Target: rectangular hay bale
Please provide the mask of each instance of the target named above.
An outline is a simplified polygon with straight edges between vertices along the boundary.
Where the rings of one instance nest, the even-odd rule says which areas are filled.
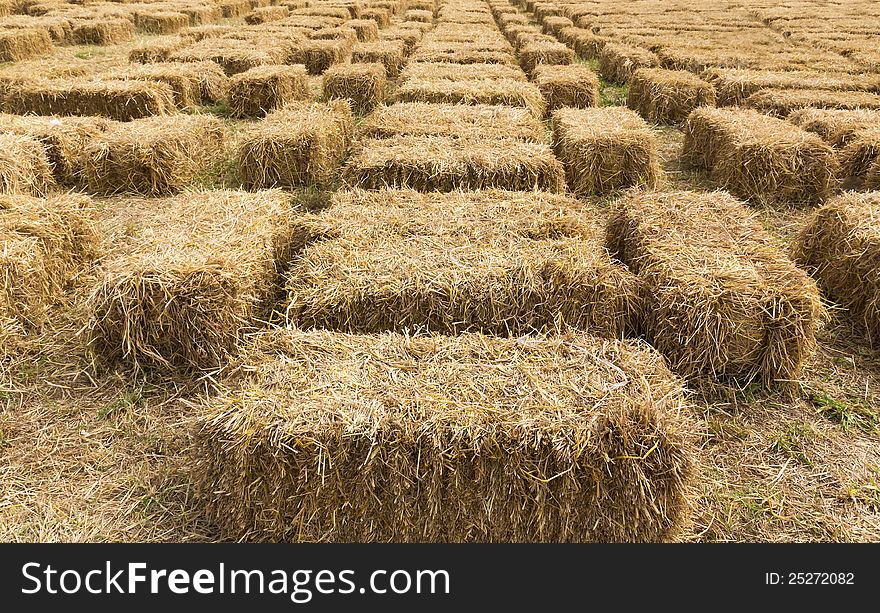
[[[675,71],[657,68],[642,68],[635,71],[629,79],[627,95],[627,106],[636,111],[647,120],[656,123],[670,123],[675,124],[684,121],[693,109],[703,106],[715,106],[716,94],[712,85],[700,78],[686,71]]]
[[[786,119],[805,130],[818,134],[823,140],[836,147],[846,145],[858,131],[874,126],[880,126],[880,110],[860,109],[852,110],[819,109],[807,108],[790,113]]]
[[[352,51],[351,61],[357,63],[378,63],[384,66],[388,77],[393,79],[398,76],[406,61],[403,41],[385,41],[355,44]]]
[[[816,72],[790,71],[786,72],[775,72],[751,69],[728,69],[717,68],[707,70],[701,76],[715,86],[719,106],[739,106],[751,95],[763,89],[801,89],[843,91],[867,91],[880,92],[880,76],[841,74],[831,74]]]
[[[10,29],[0,30],[0,62],[12,62],[35,58],[49,53],[54,46],[48,32],[43,28],[26,28]]]
[[[375,63],[357,63],[334,66],[328,69],[323,76],[323,91],[326,98],[331,99],[343,99],[348,100],[356,114],[363,115],[371,111],[384,102],[388,82],[385,65]]]
[[[534,41],[526,44],[518,49],[518,53],[520,64],[523,69],[527,74],[531,74],[536,67],[542,65],[567,65],[572,63],[575,57],[573,51],[564,44],[554,40],[550,41]]]
[[[54,184],[53,172],[43,145],[36,139],[26,134],[6,133],[0,131],[0,195],[45,195]]]
[[[305,65],[311,75],[319,75],[332,66],[338,64],[345,63],[351,60],[353,47],[348,41],[336,39],[328,40],[313,39],[300,43],[292,50],[287,59],[287,63]]]
[[[791,89],[781,89],[767,88],[758,91],[751,95],[745,100],[743,106],[780,117],[784,117],[796,110],[806,108],[843,109],[869,109],[880,110],[880,95],[868,92],[833,91],[825,90]]]
[[[132,22],[127,19],[113,18],[109,19],[92,19],[75,22],[72,31],[72,39],[74,44],[81,45],[94,45],[103,46],[119,44],[131,40],[135,34]]]
[[[402,83],[395,92],[396,100],[403,102],[417,102],[455,104],[476,104],[505,105],[526,108],[537,118],[543,118],[546,108],[546,103],[539,89],[533,84],[517,80],[502,79],[484,80],[418,80],[414,78]]]
[[[270,65],[257,67],[233,76],[230,81],[228,100],[231,116],[239,118],[248,117],[261,117],[272,111],[282,108],[290,102],[309,99],[310,94],[307,69],[301,65]]]
[[[657,55],[647,49],[640,47],[615,43],[604,44],[599,54],[599,73],[604,79],[616,83],[626,83],[637,69],[658,67],[660,63]]]
[[[600,105],[600,85],[598,77],[589,67],[578,64],[570,65],[541,65],[535,68],[533,75],[535,83],[538,87],[547,103],[547,113],[563,107],[582,108],[596,107]]]

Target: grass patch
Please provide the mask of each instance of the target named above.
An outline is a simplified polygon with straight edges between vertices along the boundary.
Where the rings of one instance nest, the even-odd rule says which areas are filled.
[[[600,78],[600,106],[626,106],[627,95],[628,91],[628,84],[618,85],[610,83]]]
[[[230,118],[232,114],[231,109],[227,100],[223,99],[216,102],[198,107],[199,111],[203,113],[210,114],[223,118]]]
[[[846,431],[855,430],[870,435],[880,434],[880,415],[871,408],[863,404],[861,400],[853,398],[842,400],[834,398],[822,391],[812,396],[811,401],[821,415],[833,422],[839,424]]]
[[[145,398],[145,391],[143,385],[139,385],[138,387],[123,389],[116,398],[98,409],[97,414],[97,419],[104,420],[116,414],[127,412],[141,404]]]
[[[855,483],[847,487],[846,493],[848,498],[853,501],[865,505],[874,512],[880,511],[880,466],[872,466],[872,474],[865,483]],[[0,441],[1,446],[3,441]]]
[[[790,423],[781,431],[777,433],[770,438],[772,451],[785,455],[794,459],[807,466],[812,467],[814,463],[807,453],[808,442],[815,436],[816,432],[809,424],[803,423]]]

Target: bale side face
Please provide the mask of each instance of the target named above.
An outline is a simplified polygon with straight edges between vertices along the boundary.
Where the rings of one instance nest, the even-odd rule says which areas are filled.
[[[51,166],[44,148],[38,140],[27,135],[11,133],[0,133],[0,195],[44,195],[55,183]]]
[[[134,36],[134,27],[129,19],[96,19],[82,22],[74,25],[72,32],[72,41],[78,45],[95,45],[102,46],[119,44],[131,40]]]
[[[685,492],[692,464],[687,425],[681,416],[682,390],[655,353],[641,346],[574,336],[525,342],[479,336],[408,338],[395,335],[372,337],[316,332],[285,331],[261,339],[243,363],[254,366],[228,382],[229,391],[206,403],[198,413],[193,477],[210,517],[229,538],[263,541],[413,542],[660,541],[673,539],[685,517]],[[320,399],[304,390],[323,389]]]
[[[324,95],[329,99],[344,99],[349,101],[354,112],[360,115],[368,113],[384,102],[387,84],[386,69],[382,64],[363,63],[332,67],[325,72],[323,78],[323,87]]]
[[[542,118],[546,110],[546,103],[539,89],[533,84],[515,80],[502,79],[486,81],[419,80],[411,79],[402,84],[395,93],[396,100],[403,102],[417,102],[451,104],[471,104],[506,105],[526,108],[537,118]]]
[[[744,102],[744,106],[780,117],[785,117],[795,110],[806,108],[843,109],[871,109],[880,110],[880,95],[868,92],[840,92],[821,90],[811,90],[777,89],[769,88],[760,90],[748,97]]]
[[[636,111],[647,120],[656,123],[679,123],[685,120],[692,110],[700,106],[715,106],[715,90],[709,83],[685,71],[672,71],[661,69],[639,69],[634,72],[630,79],[627,95],[627,106]]]
[[[863,109],[857,110],[809,109],[795,110],[786,119],[805,130],[816,133],[824,140],[833,146],[838,147],[846,145],[859,130],[880,125],[880,111]]]
[[[50,52],[53,47],[52,41],[48,31],[43,28],[23,28],[19,29],[10,29],[0,32],[0,62],[11,62],[25,60],[42,56]]]
[[[659,65],[658,57],[649,50],[638,47],[612,43],[604,45],[599,54],[599,74],[606,80],[617,83],[626,83],[635,71],[640,68],[651,68]]]
[[[586,66],[577,65],[565,66],[558,66],[542,65],[535,69],[534,80],[547,103],[547,111],[551,112],[561,107],[586,108],[599,106],[600,100],[599,80],[596,74]]]
[[[793,255],[796,262],[808,271],[828,298],[848,309],[854,318],[863,324],[873,346],[880,342],[880,277],[876,263],[880,260],[880,233],[876,222],[880,217],[880,192],[857,193],[847,192],[833,199],[816,211],[802,229],[794,242]]]
[[[292,101],[305,100],[310,96],[307,71],[304,65],[293,66],[265,66],[254,68],[236,75],[230,81],[229,102],[232,117],[263,117],[269,112],[283,107]]]
[[[571,64],[574,60],[574,51],[562,43],[555,40],[545,42],[537,41],[523,45],[518,52],[521,67],[527,74],[531,74],[536,67],[542,65],[566,65]]]
[[[824,311],[814,282],[781,253],[761,225],[743,205],[724,192],[701,194],[690,192],[633,192],[621,199],[606,234],[610,251],[642,279],[647,288],[644,329],[649,341],[668,358],[673,369],[686,377],[732,379],[744,381],[758,380],[766,384],[797,380],[804,361],[815,348],[815,333]]]
[[[351,57],[351,62],[366,63],[379,63],[383,65],[389,78],[396,78],[400,73],[406,61],[403,41],[380,41],[371,43],[360,43],[354,46]]]
[[[314,39],[301,43],[288,55],[287,63],[305,65],[311,75],[319,75],[332,66],[336,64],[344,63],[350,60],[352,55],[352,47],[350,42],[336,39],[330,40]]]

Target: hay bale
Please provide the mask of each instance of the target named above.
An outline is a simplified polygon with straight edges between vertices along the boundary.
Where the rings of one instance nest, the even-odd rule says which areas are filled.
[[[277,21],[287,18],[290,14],[288,7],[282,5],[280,6],[269,6],[256,8],[244,17],[245,22],[251,25],[257,25],[270,22]]]
[[[395,96],[398,101],[456,104],[476,104],[505,105],[526,108],[537,118],[543,117],[546,109],[546,103],[539,89],[533,84],[516,80],[501,79],[484,81],[478,80],[455,81],[447,80],[423,80],[410,79],[406,81],[397,89]]]
[[[337,40],[309,40],[298,45],[290,54],[287,59],[287,63],[304,65],[308,70],[309,74],[316,75],[322,74],[325,70],[334,65],[349,62],[352,56],[352,47],[347,41]]]
[[[804,361],[816,348],[815,331],[824,311],[814,282],[778,249],[776,240],[766,232],[758,219],[737,200],[723,192],[630,192],[620,200],[607,232],[609,249],[641,278],[647,288],[643,328],[649,342],[667,357],[672,369],[690,378],[734,379],[743,382],[757,380],[767,384],[798,379]]]
[[[344,26],[354,29],[360,42],[373,42],[379,40],[379,32],[377,23],[371,19],[354,19],[345,22]]]
[[[209,516],[230,540],[352,542],[672,541],[685,519],[692,453],[681,411],[684,391],[657,354],[643,345],[572,335],[526,341],[469,334],[456,337],[357,336],[321,331],[282,330],[260,338],[222,394],[203,403],[195,433],[193,480]],[[321,399],[309,391],[323,389]]]
[[[43,147],[56,183],[67,186],[77,184],[83,165],[83,151],[93,139],[107,130],[111,124],[108,120],[89,117],[58,117],[24,116],[0,114],[0,132],[9,132],[29,137],[39,142]],[[32,170],[38,170],[42,164],[38,162],[32,166]]]
[[[564,107],[581,108],[595,107],[600,105],[600,87],[597,75],[589,67],[579,64],[572,65],[539,65],[534,72],[534,81],[547,103],[547,109],[548,113],[556,109]]]
[[[44,195],[54,184],[54,180],[51,167],[44,148],[38,140],[27,135],[0,132],[0,195]]]
[[[332,183],[347,152],[353,132],[353,121],[348,101],[335,100],[326,104],[310,103],[296,103],[272,113],[246,133],[240,144],[237,157],[237,163],[242,184],[250,188],[279,187],[326,186]]]
[[[378,63],[384,65],[388,78],[396,78],[399,74],[406,61],[403,41],[380,41],[368,43],[359,43],[354,46],[351,57],[351,62],[368,63]]]
[[[372,20],[377,24],[378,28],[384,28],[390,26],[391,15],[391,11],[385,8],[377,7],[373,7],[369,8],[365,8],[361,10],[360,19]]]
[[[841,169],[840,177],[845,178],[855,178],[866,179],[870,168],[880,157],[880,124],[855,131],[846,145],[840,151],[839,158]]]
[[[129,62],[147,64],[167,61],[172,53],[180,49],[185,43],[184,39],[178,38],[170,41],[151,42],[143,43],[134,48],[129,52],[128,57]]]
[[[554,152],[564,164],[570,189],[577,195],[606,194],[615,190],[637,185],[658,186],[662,175],[656,138],[644,120],[631,110],[617,107],[579,109],[561,108],[552,113]]]
[[[194,42],[198,42],[208,38],[217,38],[232,34],[239,30],[237,27],[226,25],[209,24],[207,25],[191,27],[180,33],[182,38]]]
[[[617,83],[626,83],[635,71],[641,68],[650,68],[659,66],[659,59],[654,53],[644,48],[628,45],[613,43],[604,44],[599,54],[599,74],[606,80]]]
[[[653,69],[643,68],[635,71],[630,78],[627,94],[627,106],[636,111],[647,120],[656,123],[679,123],[684,121],[694,108],[715,105],[715,89],[707,82],[686,71],[673,71],[659,68]]]
[[[496,21],[499,27],[502,29],[506,26],[515,24],[524,25],[529,25],[529,20],[528,16],[520,13],[512,12],[505,12],[507,13],[502,13],[496,16]]]
[[[386,187],[415,189],[421,191],[444,191],[501,188],[516,190],[543,190],[553,192],[565,192],[564,169],[546,144],[499,139],[484,140],[443,136],[397,136],[388,138],[367,140],[360,142],[345,167],[343,177],[348,185],[365,189],[381,189]]]
[[[717,92],[718,106],[739,106],[751,95],[763,89],[798,89],[844,91],[867,91],[877,93],[880,89],[880,75],[866,75],[832,74],[800,71],[778,72],[750,69],[711,68],[705,71],[701,77],[713,84]]]
[[[309,99],[310,95],[307,72],[304,65],[284,66],[261,66],[236,75],[230,79],[229,96],[230,109],[232,117],[261,117],[274,110],[279,109],[293,101]]]
[[[405,12],[403,19],[405,21],[409,21],[429,23],[433,23],[434,14],[432,10],[409,9]]]
[[[71,44],[72,25],[70,19],[66,18],[61,15],[56,15],[40,17],[34,17],[23,15],[13,15],[0,19],[0,27],[5,31],[7,27],[17,29],[41,29],[46,30],[52,42],[57,45],[62,45]]]
[[[569,18],[562,16],[548,16],[541,21],[544,32],[558,38],[560,31],[565,28],[574,26],[574,22]]]
[[[38,57],[49,53],[54,46],[47,30],[40,28],[21,28],[19,29],[7,29],[0,32],[0,62],[14,62]]]
[[[787,122],[747,109],[719,109],[704,107],[692,111],[685,123],[682,160],[694,167],[710,169],[714,180],[722,187],[743,198],[771,205],[787,203],[794,204],[814,203],[824,198],[837,183],[839,165],[833,149],[817,136]]]
[[[221,10],[223,18],[227,19],[241,17],[251,12],[252,9],[250,0],[220,0],[217,4],[218,8]]]
[[[596,35],[591,31],[586,29],[575,27],[561,29],[557,35],[560,41],[572,47],[578,57],[585,60],[598,59],[600,53],[605,44],[610,41],[605,37]]]
[[[880,95],[867,92],[840,92],[824,90],[809,90],[777,89],[770,88],[760,90],[748,97],[743,105],[775,116],[784,117],[796,110],[806,108],[843,109],[871,109],[880,110]]]
[[[867,109],[849,110],[819,109],[808,108],[795,111],[787,116],[786,120],[804,129],[817,134],[824,140],[833,146],[838,147],[846,145],[859,130],[873,126],[880,126],[880,111]]]
[[[442,62],[409,62],[400,74],[400,82],[412,81],[434,81],[438,80],[459,81],[515,80],[520,81],[528,81],[525,73],[517,66],[501,64],[489,64],[483,63],[461,64]]]
[[[65,194],[52,196],[47,199],[6,195],[0,196],[0,274],[0,350],[5,357],[38,332],[39,328],[50,321],[52,309],[65,301],[66,293],[73,279],[89,268],[100,253],[100,240],[96,225],[97,210],[89,198],[81,195]]]
[[[218,152],[222,151],[225,133],[223,125],[217,118],[199,115],[191,116],[180,115],[171,117],[152,117],[114,125],[101,135],[95,137],[85,149],[83,174],[91,191],[102,194],[131,193],[149,195],[162,195],[175,193],[190,184],[197,173],[207,170],[213,163]]]
[[[356,114],[364,115],[383,103],[387,86],[386,69],[382,64],[374,63],[353,64],[334,66],[325,71],[323,78],[323,89],[325,97],[329,99],[343,99],[348,100]]]
[[[291,15],[333,17],[339,19],[346,20],[352,17],[351,13],[347,8],[334,6],[309,6],[291,10]]]
[[[202,91],[206,88],[210,100],[216,100],[223,97],[228,87],[228,80],[221,68],[212,62],[192,63],[164,62],[144,65],[130,65],[105,73],[104,78],[116,80],[142,80],[166,84],[172,89],[175,105],[180,109],[191,109],[209,100],[203,100]]]
[[[620,337],[633,329],[640,294],[636,278],[619,264],[613,264],[603,246],[597,215],[570,198],[538,192],[481,191],[426,195],[404,189],[375,192],[338,192],[327,210],[318,215],[305,216],[297,221],[298,235],[310,237],[288,274],[287,323],[302,328],[323,328],[350,332],[431,331],[456,334],[471,331],[517,336],[543,330],[575,327],[601,336]]]
[[[541,65],[566,65],[571,64],[574,60],[574,52],[564,44],[554,40],[552,41],[534,41],[526,44],[519,48],[519,54],[520,64],[525,72],[531,74],[535,67]]]
[[[185,14],[189,17],[189,26],[197,26],[219,22],[223,17],[222,10],[214,4],[209,4],[176,5],[175,9]]]
[[[0,111],[23,115],[28,114],[74,116],[101,116],[120,121],[129,121],[137,118],[170,113],[175,110],[173,92],[167,84],[145,81],[128,81],[106,80],[87,81],[68,79],[20,81],[9,84],[0,100]]]
[[[136,12],[134,15],[134,24],[138,31],[151,34],[171,34],[179,32],[180,30],[189,26],[189,17],[183,13],[171,11],[158,11],[149,13],[142,13]]]
[[[431,63],[444,62],[459,64],[466,64],[485,63],[494,64],[517,65],[513,55],[509,50],[486,49],[480,44],[466,43],[423,43],[410,56],[411,62],[427,62]]]
[[[379,40],[390,41],[399,41],[403,43],[404,49],[404,55],[407,57],[413,53],[417,44],[421,41],[423,35],[420,30],[404,27],[394,26],[382,30],[379,35]]]
[[[127,19],[115,18],[113,19],[93,19],[85,21],[74,22],[71,36],[74,44],[81,45],[113,45],[125,42],[134,38],[134,29],[132,23]]]
[[[243,334],[260,328],[271,312],[271,301],[278,289],[279,273],[294,247],[289,227],[294,213],[288,197],[278,191],[254,193],[214,190],[165,199],[127,200],[107,208],[103,214],[109,252],[100,265],[100,276],[88,298],[90,317],[87,329],[90,349],[97,360],[109,364],[122,364],[136,368],[185,370],[215,369],[223,365]]]
[[[169,59],[175,62],[199,62],[212,61],[220,66],[227,76],[233,76],[259,66],[285,63],[287,59],[287,50],[280,45],[267,47],[255,48],[254,42],[236,39],[218,39],[208,38],[185,47],[173,53]]]
[[[360,136],[368,138],[387,138],[397,136],[450,136],[477,139],[509,139],[540,143],[546,142],[546,133],[543,123],[524,108],[498,105],[433,104],[417,103],[399,103],[389,106],[383,106],[364,119],[358,130]]]
[[[846,308],[866,329],[871,344],[876,345],[880,339],[880,272],[876,264],[880,256],[880,232],[876,221],[880,216],[880,192],[857,193],[848,191],[834,198],[812,214],[794,241],[793,256],[796,263],[808,271],[828,298]]]
[[[312,32],[309,37],[313,39],[326,40],[339,40],[352,47],[358,42],[357,34],[354,29],[346,27],[336,27],[332,28],[325,28]]]

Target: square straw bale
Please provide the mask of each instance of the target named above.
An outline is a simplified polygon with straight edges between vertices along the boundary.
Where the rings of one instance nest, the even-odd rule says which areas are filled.
[[[156,11],[149,13],[144,13],[136,12],[134,15],[134,24],[138,31],[151,34],[171,34],[176,33],[189,26],[189,17],[185,14],[172,11]]]
[[[359,143],[345,167],[343,177],[348,185],[367,189],[380,189],[387,187],[416,189],[420,191],[444,191],[504,188],[515,190],[542,190],[552,192],[565,192],[565,180],[563,168],[546,144],[497,139],[483,140],[442,136],[398,136],[382,139],[365,140]]]
[[[753,213],[728,193],[630,191],[620,200],[607,230],[608,249],[642,279],[647,289],[644,328],[648,341],[667,357],[672,369],[687,377],[762,382],[797,380],[804,361],[816,347],[815,332],[824,312],[815,283],[784,254]]]
[[[94,138],[104,133],[113,124],[109,120],[92,117],[63,117],[25,116],[0,114],[0,132],[9,132],[30,137],[41,143],[44,149],[56,183],[66,186],[72,186],[78,182],[83,168],[83,151]],[[39,161],[34,167],[40,167]]]
[[[283,267],[295,247],[289,227],[295,213],[288,197],[278,191],[251,193],[228,190],[192,192],[172,198],[122,201],[104,210],[103,223],[109,248],[100,265],[100,277],[87,298],[91,316],[87,328],[90,349],[96,360],[108,364],[121,364],[137,368],[182,370],[215,369],[224,363],[243,334],[261,328],[270,315]]]
[[[384,28],[390,26],[391,16],[391,11],[385,8],[377,7],[371,7],[369,8],[365,8],[361,10],[360,18],[372,20],[377,24],[378,28]]]
[[[459,43],[455,42],[435,43],[428,43],[422,42],[410,56],[410,61],[417,62],[447,62],[457,64],[466,64],[483,63],[513,65],[517,65],[515,57],[509,50],[496,48],[487,50],[484,45],[476,43]]]
[[[405,12],[403,18],[404,21],[411,21],[429,23],[433,23],[434,14],[432,10],[409,9]]]
[[[643,68],[635,71],[630,78],[627,94],[627,106],[636,111],[647,120],[654,123],[676,124],[684,121],[693,109],[703,106],[715,106],[716,94],[712,85],[689,72],[683,71],[675,71],[657,68]]]
[[[25,134],[8,133],[0,132],[0,194],[20,195],[44,195],[55,183],[51,166],[44,147],[37,139]]]
[[[588,109],[559,108],[552,115],[554,152],[564,164],[570,189],[577,195],[605,194],[615,190],[636,185],[657,186],[661,177],[658,149],[656,138],[644,120],[631,110],[617,107]]]
[[[216,5],[221,9],[223,18],[229,19],[230,18],[242,17],[251,12],[252,8],[250,0],[220,0]]]
[[[189,22],[190,26],[197,26],[215,23],[219,21],[223,18],[222,10],[217,6],[213,4],[197,4],[179,5],[174,9],[186,14],[189,18]]]
[[[353,132],[353,122],[351,108],[347,101],[333,100],[326,104],[312,103],[294,103],[283,109],[269,114],[266,119],[252,127],[245,135],[238,149],[237,162],[242,183],[249,188],[280,187],[329,186],[337,174],[350,145]]]
[[[260,66],[231,77],[228,97],[231,115],[235,117],[261,117],[294,101],[308,99],[310,95],[307,69],[301,65],[278,65],[274,66]]]
[[[560,31],[564,28],[569,27],[573,27],[574,25],[573,21],[567,17],[556,15],[558,16],[549,16],[540,21],[545,33],[553,35],[554,37],[558,37]]]
[[[682,159],[691,165],[710,169],[714,181],[737,196],[756,202],[770,205],[783,204],[814,204],[828,195],[838,182],[839,164],[833,149],[816,135],[785,121],[746,109],[719,109],[704,107],[692,111],[685,124]]]
[[[842,92],[823,90],[813,90],[775,89],[770,88],[760,90],[748,97],[743,105],[779,117],[785,117],[792,112],[799,109],[808,108],[841,109],[869,109],[880,110],[880,95],[868,92]]]
[[[285,49],[281,54],[279,48],[255,48],[254,43],[235,39],[205,39],[171,53],[170,60],[176,62],[196,62],[213,61],[222,67],[227,76],[231,76],[259,66],[283,63],[287,60]]]
[[[844,147],[840,150],[839,157],[841,168],[840,176],[844,178],[852,177],[864,179],[873,165],[880,157],[880,124],[862,129],[855,132]]]
[[[404,45],[403,41],[389,41],[385,40],[376,42],[355,44],[352,51],[351,61],[357,63],[378,63],[384,66],[388,77],[393,79],[398,76],[406,61]]]
[[[418,102],[456,104],[478,104],[505,105],[526,108],[537,118],[543,117],[546,109],[546,103],[539,89],[531,83],[506,79],[482,80],[423,80],[410,79],[404,82],[395,92],[396,100],[403,102]]]
[[[534,82],[538,87],[547,103],[548,112],[564,107],[581,108],[595,107],[600,105],[600,86],[598,76],[589,67],[579,64],[571,65],[541,65],[534,69]]]
[[[512,24],[529,25],[529,19],[527,15],[514,12],[508,12],[497,15],[496,21],[502,29],[506,26]],[[510,11],[514,10],[512,7]]]
[[[602,49],[609,39],[595,34],[591,31],[586,29],[576,27],[560,29],[558,36],[559,40],[571,47],[579,58],[584,59],[598,59]]]
[[[251,13],[245,15],[244,19],[247,24],[253,25],[257,25],[274,21],[278,21],[286,18],[291,14],[287,6],[271,6],[255,8]]]
[[[459,64],[444,62],[409,62],[401,73],[400,82],[404,83],[409,80],[420,81],[432,81],[437,80],[458,81],[507,80],[528,81],[527,76],[518,66],[490,63]]]
[[[16,29],[8,28],[0,32],[0,62],[11,62],[35,58],[49,53],[54,47],[48,31],[43,28],[26,28]]]
[[[718,106],[739,106],[751,95],[763,89],[803,89],[841,91],[857,91],[880,92],[880,75],[864,75],[834,74],[800,71],[778,72],[750,69],[736,69],[712,68],[700,75],[716,87]]]
[[[377,23],[371,19],[353,19],[345,22],[344,26],[354,29],[360,42],[373,42],[379,40],[379,32]]]
[[[240,29],[236,27],[228,25],[209,24],[207,25],[191,27],[180,33],[181,40],[191,42],[198,42],[208,38],[219,38],[234,33]]]
[[[175,106],[180,109],[191,109],[207,101],[202,98],[202,82],[212,94],[211,98],[215,100],[222,97],[228,86],[228,80],[221,68],[210,62],[194,63],[166,62],[142,65],[129,65],[109,71],[102,76],[116,80],[143,80],[167,84],[173,91]],[[205,69],[205,65],[211,65],[212,69]]]
[[[128,55],[129,62],[146,64],[167,61],[172,53],[183,47],[187,42],[183,39],[179,37],[171,40],[153,41],[140,44],[131,50]]]
[[[869,336],[870,343],[875,346],[880,342],[880,268],[876,265],[880,258],[880,191],[863,193],[846,192],[834,198],[813,213],[794,240],[793,255],[795,262],[809,272],[827,298],[849,310],[852,317],[863,325]]]
[[[631,331],[638,317],[640,294],[637,279],[621,265],[613,263],[605,250],[597,214],[571,198],[539,192],[482,191],[424,194],[407,190],[357,191],[336,193],[330,207],[319,215],[307,215],[295,222],[309,242],[299,254],[288,275],[287,323],[302,328],[324,328],[350,332],[429,331],[458,334],[467,330],[517,336],[537,331],[573,327],[601,336],[620,337]]]
[[[358,41],[357,34],[354,29],[342,26],[341,27],[325,28],[313,31],[308,37],[312,39],[323,40],[339,40],[353,47]]]
[[[317,75],[321,74],[332,65],[349,62],[352,55],[352,45],[347,41],[335,39],[329,40],[314,39],[302,42],[294,47],[287,59],[287,63],[305,65],[310,75]]]
[[[192,453],[193,479],[208,516],[231,540],[343,542],[618,542],[674,540],[685,520],[694,458],[681,383],[664,367],[661,356],[644,345],[576,335],[521,340],[470,334],[454,337],[360,336],[321,331],[281,330],[259,338],[221,394],[198,406]]]
[[[519,48],[518,54],[521,66],[526,73],[531,74],[535,67],[541,65],[566,65],[571,64],[575,58],[574,51],[564,44],[554,40],[552,41],[534,41],[526,44]]]
[[[838,147],[846,145],[853,137],[860,130],[874,126],[880,126],[880,110],[861,109],[851,110],[816,109],[808,108],[792,112],[786,119],[805,130],[816,133],[824,140],[833,146]]]
[[[478,105],[415,103],[399,103],[381,107],[363,120],[358,129],[359,136],[370,138],[385,138],[404,135],[417,136],[453,136],[461,138],[486,139],[509,139],[540,143],[546,142],[546,131],[542,122],[531,114],[527,109],[502,105]]]
[[[119,44],[131,40],[134,36],[134,29],[132,23],[127,19],[93,19],[75,22],[72,31],[72,39],[74,44],[81,45],[97,45],[102,46]]]
[[[408,58],[414,51],[414,50],[423,37],[422,31],[402,26],[394,26],[382,30],[379,35],[379,40],[388,41],[399,41],[403,43],[404,55]]]
[[[605,80],[617,83],[626,83],[638,68],[650,68],[659,66],[659,59],[654,53],[645,48],[629,45],[614,43],[604,44],[599,54],[599,73]]]
[[[352,17],[351,12],[347,9],[343,7],[329,6],[310,6],[294,9],[290,12],[293,15],[310,16],[333,17],[346,20]]]
[[[170,117],[152,117],[114,125],[101,135],[94,138],[85,150],[83,174],[91,190],[102,194],[129,193],[149,195],[163,195],[175,193],[188,185],[198,173],[208,169],[222,156],[225,132],[223,125],[216,117],[197,115],[179,115]]]
[[[387,88],[386,68],[380,63],[358,63],[334,66],[328,69],[323,76],[323,89],[325,97],[329,99],[343,99],[348,100],[356,114],[363,115],[371,111],[384,102]]]

